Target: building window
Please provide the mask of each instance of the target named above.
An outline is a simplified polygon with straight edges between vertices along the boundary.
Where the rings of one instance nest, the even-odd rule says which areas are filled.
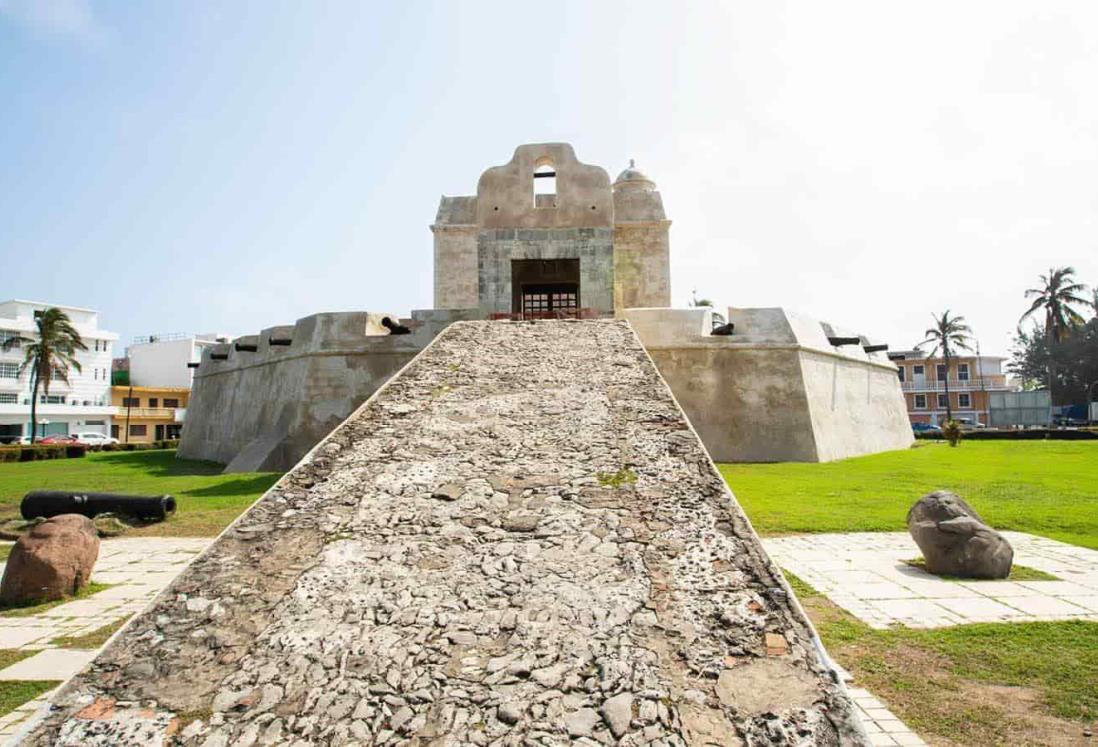
[[[971,398],[970,394],[966,393],[958,393],[958,404],[959,408],[971,408]]]
[[[904,383],[905,379],[905,375],[906,367],[901,365],[899,365],[897,369],[899,381]]]
[[[947,367],[943,364],[936,364],[936,376],[938,381],[942,381],[946,380],[947,376]]]
[[[927,400],[925,394],[916,394],[914,397],[915,409],[927,409]]]
[[[151,408],[154,408],[159,406],[158,402],[158,398],[149,398],[149,402],[148,406]]]
[[[65,404],[65,395],[40,395],[40,403],[45,404]]]
[[[918,364],[913,366],[913,375],[916,377],[921,377],[925,375],[925,365]]]
[[[0,403],[7,404],[18,404],[18,395],[14,393],[0,393]]]
[[[123,397],[122,402],[122,407],[140,407],[140,402],[139,398]]]
[[[19,364],[10,362],[0,362],[0,378],[18,379],[19,375]]]
[[[179,400],[174,398],[165,398],[162,405],[166,408],[179,408]]]
[[[970,369],[968,363],[962,363],[958,365],[958,379],[961,381],[970,381]]]
[[[143,437],[147,435],[147,425],[142,424],[140,425],[131,425],[129,428],[129,436],[139,436]]]
[[[11,348],[19,348],[21,343],[19,341],[23,336],[18,331],[12,330],[6,330],[0,329],[0,345],[9,341],[10,340],[16,340],[12,343]]]
[[[948,401],[948,395],[940,393],[937,396],[937,408],[946,408],[949,406]]]

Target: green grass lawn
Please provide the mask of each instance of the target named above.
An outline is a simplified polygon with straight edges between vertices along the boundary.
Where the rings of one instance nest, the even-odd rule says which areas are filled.
[[[920,735],[942,737],[956,744],[1046,745],[1051,735],[1082,735],[1082,724],[1093,722],[1098,710],[1098,623],[1083,621],[977,624],[922,631],[899,626],[876,631],[836,606],[797,577],[787,574],[791,585],[815,625],[829,653],[854,675],[857,686],[866,688],[886,702],[890,709]]]
[[[1098,550],[1098,441],[969,441],[954,449],[942,442],[919,442],[915,448],[826,463],[722,464],[719,469],[760,534],[857,531],[904,531],[906,512],[919,497],[935,489],[950,489],[966,500],[995,528],[1024,531]]]
[[[0,521],[18,517],[20,501],[25,493],[37,489],[68,489],[149,495],[172,494],[177,499],[177,512],[166,521],[128,530],[127,535],[190,536],[211,536],[219,531],[249,506],[279,478],[275,473],[220,474],[223,466],[212,462],[177,460],[173,449],[127,452],[96,452],[83,458],[0,464]]]
[[[1093,722],[1098,711],[1098,623],[1081,621],[965,625],[924,631],[897,626],[885,631],[871,629],[793,576],[790,584],[813,621],[831,655],[855,676],[856,685],[870,690],[923,737],[941,737],[949,744],[1046,745],[1051,735],[1081,736],[1083,724]],[[943,443],[920,442],[915,448],[822,464],[719,465],[722,473],[757,530],[763,534],[864,531],[904,531],[907,510],[922,495],[936,489],[949,489],[964,497],[994,528],[1025,531],[1098,550],[1098,442],[1038,441],[969,441],[954,449]]]

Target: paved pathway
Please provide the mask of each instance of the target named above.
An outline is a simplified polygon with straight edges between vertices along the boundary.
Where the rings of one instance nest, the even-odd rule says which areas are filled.
[[[882,629],[897,623],[925,629],[966,623],[1074,619],[1098,620],[1098,552],[1023,533],[1004,532],[1015,549],[1015,563],[1053,574],[1060,581],[947,581],[907,565],[904,561],[919,556],[919,550],[906,532],[886,533],[818,534],[764,539],[764,545],[772,559],[872,627]]]
[[[872,744],[876,747],[893,747],[897,745],[908,747],[925,747],[926,743],[912,731],[882,703],[867,690],[848,686],[848,692],[857,707],[859,716]]]
[[[187,562],[213,541],[206,538],[116,538],[102,541],[92,580],[112,586],[85,599],[62,604],[40,613],[24,617],[0,617],[0,649],[17,649],[36,653],[0,671],[0,680],[61,681],[69,679],[95,657],[96,651],[60,647],[54,639],[84,635],[128,617],[144,608],[182,569]],[[51,693],[46,693],[0,718],[0,744],[7,743],[19,730],[25,720],[47,701]]]

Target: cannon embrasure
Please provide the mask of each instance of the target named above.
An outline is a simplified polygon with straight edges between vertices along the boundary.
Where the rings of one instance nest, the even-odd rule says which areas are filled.
[[[92,518],[103,513],[123,514],[146,520],[162,520],[176,511],[176,501],[172,495],[146,496],[74,491],[43,490],[28,492],[21,501],[21,515],[28,520],[39,517],[48,518],[63,514],[79,514]]]

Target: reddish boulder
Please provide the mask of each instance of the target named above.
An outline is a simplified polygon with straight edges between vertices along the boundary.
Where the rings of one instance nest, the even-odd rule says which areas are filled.
[[[34,527],[17,541],[9,556],[0,586],[0,602],[8,605],[36,601],[52,601],[72,595],[89,582],[91,573],[98,556],[99,540],[93,521],[81,515],[63,514],[49,519]]]

